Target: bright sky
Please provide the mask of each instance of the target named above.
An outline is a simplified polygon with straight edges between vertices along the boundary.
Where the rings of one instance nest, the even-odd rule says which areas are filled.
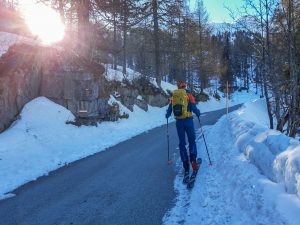
[[[63,39],[64,35],[64,26],[61,20],[59,13],[55,11],[49,7],[41,3],[36,3],[36,0],[19,0],[20,8],[26,23],[33,34],[39,37],[40,40],[45,44],[51,44],[59,41]]]
[[[232,18],[230,16],[228,10],[224,7],[226,6],[233,10],[235,10],[243,5],[244,1],[245,0],[203,0],[205,6],[209,15],[209,20],[212,22],[220,23],[223,22],[233,22]],[[192,5],[193,4],[195,5],[196,0],[190,0]]]

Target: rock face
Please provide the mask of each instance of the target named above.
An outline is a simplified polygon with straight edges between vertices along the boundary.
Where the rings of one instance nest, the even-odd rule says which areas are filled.
[[[30,54],[19,55],[17,51],[14,53],[7,53],[0,62],[0,132],[2,131],[10,125],[19,113],[25,104],[30,101],[34,98],[38,96],[40,88],[41,77],[39,75],[37,71],[37,65],[34,63],[36,59],[34,56],[34,51]],[[26,65],[32,65],[30,67]]]
[[[143,78],[136,80],[133,82],[134,86],[138,89],[142,96],[145,102],[147,102],[150,106],[161,107],[162,107],[168,104],[168,96],[161,90],[163,89],[158,88],[151,83],[150,81],[145,78],[141,77]]]
[[[149,110],[148,109],[148,105],[155,107],[162,107],[168,104],[168,96],[160,89],[156,87],[148,80],[142,77],[131,82],[126,81],[122,82],[113,81],[109,82],[109,85],[114,91],[118,93],[118,97],[114,96],[131,111],[133,111],[133,106],[136,105],[145,111]],[[113,95],[115,93],[110,93]]]
[[[91,73],[83,72],[62,71],[56,72],[50,71],[43,74],[41,89],[41,95],[45,96],[58,104],[62,105],[68,109],[75,115],[79,117],[96,117],[100,119],[104,119],[107,115],[108,107],[107,101],[109,96],[105,94],[105,88],[102,84],[100,75],[95,75]]]
[[[108,112],[108,105],[107,101],[109,97],[106,87],[102,84],[104,83],[102,75],[104,71],[104,67],[97,64],[85,64],[84,61],[79,63],[79,59],[66,56],[62,57],[63,53],[61,50],[50,48],[22,45],[13,46],[0,60],[0,132],[9,126],[14,120],[26,103],[39,96],[44,96],[61,105],[68,108],[75,116],[105,118]]]
[[[132,111],[135,104],[147,112],[148,104],[152,106],[161,107],[167,105],[167,95],[160,89],[156,87],[148,80],[142,77],[131,82],[127,81],[120,82],[116,81],[107,81],[103,75],[104,69],[103,65],[87,62],[62,50],[54,48],[37,46],[32,46],[23,44],[10,47],[9,51],[0,58],[0,132],[7,128],[17,117],[26,103],[39,96],[44,96],[70,110],[77,118],[75,122],[78,125],[83,124],[90,125],[103,120],[115,120],[122,116],[110,111],[117,111],[115,106],[108,104],[109,96],[118,93],[117,99],[130,110]]]

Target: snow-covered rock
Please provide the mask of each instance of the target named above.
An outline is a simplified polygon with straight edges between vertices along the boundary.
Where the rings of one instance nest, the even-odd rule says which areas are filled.
[[[133,70],[129,68],[126,68],[126,74],[123,74],[122,69],[122,67],[118,65],[116,70],[112,69],[112,65],[110,64],[106,64],[105,67],[106,71],[105,73],[105,77],[110,81],[117,81],[122,82],[124,78],[131,82],[135,79],[137,79],[141,77],[141,75],[140,73]]]

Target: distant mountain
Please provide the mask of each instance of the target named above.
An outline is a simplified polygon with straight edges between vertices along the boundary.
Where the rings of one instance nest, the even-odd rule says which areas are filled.
[[[211,23],[210,25],[212,29],[212,33],[215,35],[217,35],[219,33],[229,32],[233,33],[236,31],[246,31],[256,32],[260,33],[260,27],[254,22],[245,18],[241,18],[241,19],[234,23]]]
[[[236,31],[236,24],[232,23],[211,23],[210,25],[212,29],[212,33],[216,35],[219,33],[229,32],[233,32]]]
[[[230,32],[232,33],[238,30],[241,31],[245,31],[260,32],[260,25],[256,23],[258,22],[252,18],[248,16],[243,16],[241,17],[233,23],[211,23],[212,33],[216,35],[217,34],[219,33]]]

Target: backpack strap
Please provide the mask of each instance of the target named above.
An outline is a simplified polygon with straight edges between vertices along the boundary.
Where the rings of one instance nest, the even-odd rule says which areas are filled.
[[[194,97],[191,93],[187,93],[189,100],[193,105],[194,103],[195,105],[196,101]]]

